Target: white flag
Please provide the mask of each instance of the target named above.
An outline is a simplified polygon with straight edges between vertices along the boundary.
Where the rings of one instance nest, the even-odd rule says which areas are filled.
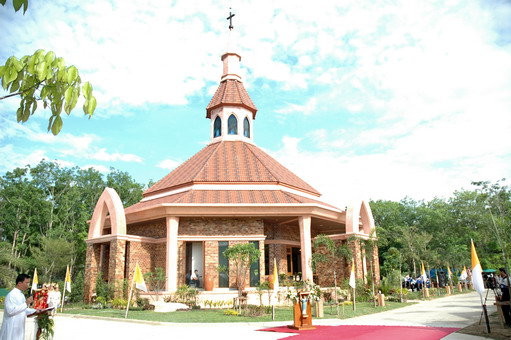
[[[352,265],[351,271],[350,275],[349,284],[354,290],[356,288],[355,271],[355,265],[353,260]]]

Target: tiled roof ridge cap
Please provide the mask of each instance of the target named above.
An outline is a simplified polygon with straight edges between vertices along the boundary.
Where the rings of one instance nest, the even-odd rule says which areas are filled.
[[[283,194],[287,196],[293,200],[297,203],[303,203],[301,202],[290,194],[290,193],[284,190],[280,190]]]
[[[277,183],[281,183],[276,175],[266,166],[265,162],[263,162],[249,146],[247,143],[244,143],[244,145],[253,155],[264,168],[270,173],[273,178]]]
[[[147,197],[157,193],[159,192],[163,192],[168,191],[171,187],[164,188],[159,190],[154,190],[150,192],[148,192],[150,189],[156,186],[161,182],[165,180],[169,175],[183,167],[189,161],[197,154],[193,154],[195,155],[190,156],[187,160],[183,162],[169,173],[158,181],[152,186],[144,191],[143,193],[143,197]],[[218,144],[221,142],[216,142],[207,145],[199,151],[199,153],[204,150],[216,144]],[[193,183],[194,179],[197,175],[202,169],[203,168],[199,168],[197,172],[192,177],[192,181]],[[216,146],[214,151],[210,153],[212,154],[217,151],[218,146]],[[208,161],[211,156],[207,158],[204,163]]]
[[[202,165],[202,166],[192,177],[192,182],[195,182],[197,177],[198,176],[205,170],[206,166],[211,158],[212,157],[218,152],[219,146],[222,142],[223,141],[221,141],[207,145],[210,147],[214,147],[214,149],[210,154],[205,160]]]

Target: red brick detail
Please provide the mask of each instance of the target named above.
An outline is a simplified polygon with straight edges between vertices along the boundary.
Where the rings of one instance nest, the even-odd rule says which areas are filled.
[[[148,237],[157,238],[166,238],[166,224],[165,219],[160,219],[160,220],[141,223],[129,225],[127,227],[127,234],[132,235]]]
[[[181,218],[178,232],[180,236],[238,236],[261,235],[264,233],[264,228],[262,219],[254,218]]]
[[[84,302],[89,303],[94,292],[96,287],[96,280],[98,273],[99,262],[100,252],[100,244],[92,244],[87,246],[86,256],[84,284]]]
[[[116,285],[116,286],[124,280],[125,268],[125,259],[126,241],[117,239],[110,241],[109,271],[108,272],[108,282]],[[117,297],[122,297],[123,293],[124,292],[116,290],[115,295]]]

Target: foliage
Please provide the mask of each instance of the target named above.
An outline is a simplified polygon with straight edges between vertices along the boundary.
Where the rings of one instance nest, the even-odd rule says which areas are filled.
[[[28,0],[13,0],[12,2],[15,12],[18,12],[23,6],[23,13],[24,15],[28,8]],[[7,1],[7,0],[0,0],[0,5],[6,6],[5,5]]]
[[[97,170],[62,167],[57,163],[43,160],[35,166],[27,166],[7,172],[0,177],[0,225],[3,229],[0,245],[0,284],[4,286],[13,286],[16,274],[22,272],[33,273],[34,267],[37,267],[41,281],[61,281],[65,278],[66,264],[71,266],[73,283],[72,300],[80,298],[81,284],[77,286],[74,278],[85,271],[85,261],[86,245],[84,241],[87,237],[89,225],[88,221],[91,217],[97,201],[106,186],[116,187],[124,204],[139,201],[144,186],[137,183],[126,173],[111,169],[110,175],[104,176]]]
[[[69,292],[69,297],[71,302],[78,302],[82,301],[83,296],[84,282],[84,272],[80,270],[72,280],[72,289],[70,294]],[[64,287],[63,285],[59,287]],[[65,295],[68,296],[68,294]]]
[[[238,290],[238,296],[242,296],[242,291],[245,286],[247,275],[251,264],[259,260],[260,256],[260,251],[251,243],[245,243],[243,244],[236,244],[227,248],[223,253],[225,257],[229,259],[229,267],[234,269],[236,280],[236,286]]]
[[[470,239],[474,240],[482,267],[490,269],[501,267],[509,263],[511,251],[511,190],[502,179],[494,183],[482,181],[472,183],[473,187],[470,191],[464,189],[454,192],[451,198],[435,198],[430,201],[416,201],[406,198],[398,202],[380,200],[370,202],[377,229],[381,272],[385,276],[401,267],[402,272],[418,276],[420,271],[420,263],[424,261],[425,267],[446,269],[448,265],[454,273],[464,266],[470,267]],[[455,274],[452,281],[456,281]]]
[[[230,309],[226,309],[228,310],[225,310],[223,314],[226,315],[233,316],[237,316],[239,315],[238,311]]]
[[[156,267],[154,272],[148,272],[144,274],[144,279],[150,290],[156,292],[156,296],[155,299],[157,300],[159,295],[161,291],[165,290],[166,284],[166,275],[164,269],[160,267]]]
[[[114,298],[115,288],[115,286],[111,283],[104,281],[101,273],[99,273],[96,280],[96,302],[99,302],[100,297],[101,298],[105,299],[105,301],[109,301]]]
[[[336,243],[336,242],[326,235],[319,234],[315,239],[313,245],[314,251],[312,257],[312,267],[315,268],[320,263],[335,263],[336,260],[342,259],[346,261],[351,260],[353,256],[348,244],[350,242],[356,241],[351,238],[345,242]],[[334,280],[334,299],[337,300],[337,280],[336,265],[330,265],[329,267],[332,272]],[[336,306],[337,312],[338,314],[338,306]]]
[[[5,64],[0,67],[0,77],[3,89],[11,94],[0,98],[0,100],[17,95],[21,97],[20,105],[16,113],[18,122],[26,122],[38,107],[37,102],[42,101],[44,109],[50,108],[52,113],[47,129],[55,135],[59,133],[63,124],[61,114],[63,109],[68,116],[76,106],[81,93],[84,99],[83,112],[91,118],[96,107],[96,99],[93,95],[92,85],[88,82],[82,83],[78,69],[74,66],[66,67],[64,59],[57,57],[53,51],[46,52],[40,49],[32,55],[27,55],[19,59],[14,56],[9,57]]]
[[[199,292],[196,288],[192,288],[186,285],[181,285],[183,286],[179,286],[175,293],[171,295],[164,298],[164,302],[169,302],[182,303],[187,305],[190,307],[197,306],[197,300]]]
[[[44,313],[37,316],[37,321],[38,329],[41,330],[40,338],[38,339],[45,340],[49,340],[53,338],[54,332],[54,320],[48,314]]]
[[[294,302],[298,301],[299,295],[302,292],[310,292],[309,297],[310,301],[317,301],[321,298],[322,294],[320,287],[312,282],[306,281],[300,281],[295,283],[295,287],[287,287],[286,294],[286,299],[290,301]]]
[[[121,298],[114,298],[111,302],[112,308],[117,309],[125,309],[128,303],[129,302],[125,299]]]

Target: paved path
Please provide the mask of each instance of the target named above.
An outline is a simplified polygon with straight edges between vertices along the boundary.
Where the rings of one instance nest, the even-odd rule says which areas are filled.
[[[110,339],[152,339],[165,338],[174,339],[207,338],[240,339],[244,340],[259,339],[265,340],[280,339],[289,335],[283,333],[261,332],[255,331],[262,328],[289,324],[289,322],[243,323],[213,324],[174,324],[151,322],[137,322],[111,319],[107,320],[59,315],[55,319],[56,330],[54,340]],[[458,295],[419,303],[415,305],[380,313],[343,320],[315,320],[315,324],[328,325],[393,325],[416,326],[445,327],[455,327],[462,328],[479,321],[481,310],[479,296],[474,292],[469,294]],[[483,339],[474,336],[459,334],[451,334],[443,339]],[[488,305],[489,313],[495,312],[495,307]],[[293,335],[289,334],[291,340]]]

